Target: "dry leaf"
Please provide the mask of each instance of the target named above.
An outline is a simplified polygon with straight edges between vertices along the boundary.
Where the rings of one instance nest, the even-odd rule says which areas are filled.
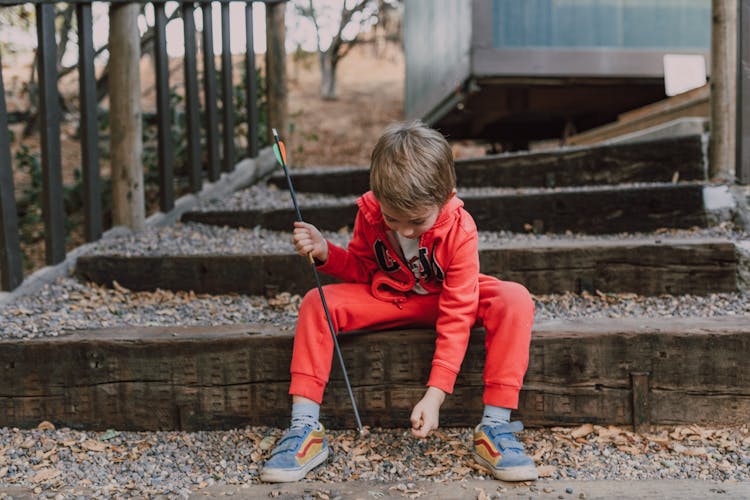
[[[585,437],[594,432],[594,428],[592,424],[585,424],[575,429],[571,432],[571,436],[576,439]]]
[[[54,469],[44,469],[37,472],[31,479],[31,483],[39,483],[48,481],[56,477],[62,473],[58,470]]]
[[[105,450],[107,446],[106,444],[99,441],[88,439],[81,444],[82,448],[83,448],[89,451],[97,452],[101,452]]]
[[[476,499],[479,500],[491,500],[491,497],[482,488],[476,487],[475,486],[475,490],[477,493]]]
[[[557,472],[557,468],[555,466],[551,465],[543,465],[545,466],[541,466],[537,467],[537,470],[539,477],[551,477]]]
[[[617,446],[617,449],[624,452],[628,453],[632,455],[638,455],[642,453],[642,450],[639,449],[633,446],[625,445],[621,445],[623,446]]]
[[[127,294],[130,293],[130,290],[126,288],[121,285],[115,280],[113,280],[112,285],[115,290],[123,294]]]
[[[688,448],[684,451],[683,452],[684,455],[693,456],[706,456],[707,454],[707,450],[703,447],[699,447],[695,448]]]
[[[270,450],[273,446],[275,444],[276,440],[274,437],[269,435],[269,436],[264,437],[261,441],[259,445],[260,449],[264,451]]]
[[[55,430],[55,425],[48,421],[42,421],[37,427],[38,430],[43,430],[41,431],[50,430]]]

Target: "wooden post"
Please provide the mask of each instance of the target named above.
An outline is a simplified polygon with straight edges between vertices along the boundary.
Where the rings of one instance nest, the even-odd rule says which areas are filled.
[[[21,254],[15,198],[14,180],[11,160],[9,134],[7,118],[7,110],[5,100],[5,92],[2,75],[0,70],[0,290],[14,290],[23,280],[22,254]],[[0,69],[3,64],[0,60]]]
[[[750,24],[750,0],[739,0],[739,9],[737,23],[738,38],[736,88],[736,145],[735,168],[737,181],[742,184],[750,184]]]
[[[735,143],[735,118],[736,48],[737,0],[712,0],[711,70],[710,80],[711,96],[711,129],[709,147],[709,178],[727,181],[734,181]]]
[[[137,19],[140,7],[138,3],[122,4],[112,3],[110,7],[110,28],[109,43],[111,67],[117,69],[109,77],[112,186],[113,194],[113,224],[126,226],[136,231],[145,227],[145,204],[142,153],[141,93],[139,65],[140,55],[140,43]]]
[[[268,113],[268,124],[267,137],[268,143],[273,143],[271,128],[275,128],[283,135],[288,135],[288,113],[285,41],[285,16],[286,2],[266,3],[266,37],[267,41],[266,64],[267,71],[266,78]],[[287,146],[287,156],[291,150]]]

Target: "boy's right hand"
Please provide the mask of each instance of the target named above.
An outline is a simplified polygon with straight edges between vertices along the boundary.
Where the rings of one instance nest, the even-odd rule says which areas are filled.
[[[328,256],[328,243],[315,226],[304,222],[294,222],[293,243],[298,254],[305,257],[310,255],[319,262],[325,263]]]

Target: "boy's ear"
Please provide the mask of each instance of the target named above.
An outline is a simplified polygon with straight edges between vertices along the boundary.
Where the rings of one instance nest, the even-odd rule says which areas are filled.
[[[446,201],[446,202],[450,200],[457,195],[457,191],[456,188],[453,188]]]

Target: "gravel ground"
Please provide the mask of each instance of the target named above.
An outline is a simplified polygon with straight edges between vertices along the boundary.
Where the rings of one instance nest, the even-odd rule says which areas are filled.
[[[263,323],[276,324],[281,329],[293,329],[301,296],[283,293],[271,298],[235,294],[209,295],[159,290],[152,292],[132,292],[119,286],[112,289],[92,284],[82,283],[72,278],[60,278],[55,283],[45,286],[39,293],[21,298],[0,309],[0,338],[28,338],[59,335],[67,330],[89,329],[133,325],[143,326],[200,325],[211,325],[245,323]],[[536,310],[536,321],[555,319],[649,317],[703,317],[747,316],[750,322],[750,293],[726,293],[703,296],[685,295],[674,296],[668,295],[649,297],[632,294],[581,294],[567,293],[535,296]]]
[[[157,228],[149,228],[137,233],[99,241],[91,245],[88,255],[161,256],[168,255],[294,253],[291,241],[291,231],[272,231],[258,227],[250,229],[239,229],[195,223],[178,223],[172,226]],[[730,223],[709,228],[682,230],[665,229],[654,233],[624,233],[600,235],[558,234],[511,233],[506,231],[494,232],[483,231],[479,233],[479,248],[489,248],[501,245],[527,243],[542,244],[555,241],[580,241],[653,239],[666,243],[673,240],[704,238],[724,238],[734,241],[750,239],[750,235],[734,229]],[[348,231],[322,231],[323,236],[339,246],[346,246],[352,237]]]
[[[288,189],[283,189],[271,184],[259,183],[248,188],[234,193],[229,198],[204,201],[198,208],[203,211],[224,210],[279,209],[292,207],[292,201]],[[529,187],[508,188],[494,187],[457,187],[458,196],[472,197],[477,196],[519,194],[531,194],[553,192],[587,192],[613,189],[611,185],[594,185],[592,186],[580,186],[549,188]],[[316,206],[327,206],[354,202],[358,195],[340,196],[318,193],[297,192],[296,196],[301,208]],[[665,183],[625,183],[616,185],[620,188],[631,188],[655,186],[663,186]]]
[[[68,495],[77,491],[100,498],[164,495],[178,497],[214,484],[257,484],[258,469],[281,434],[281,429],[260,427],[208,432],[91,432],[57,429],[45,421],[35,430],[0,428],[0,486],[29,486],[40,498],[55,498],[62,487]],[[635,434],[623,428],[587,425],[574,428],[530,429],[520,434],[528,453],[535,459],[542,477],[552,479],[572,478],[581,480],[698,479],[722,481],[750,481],[750,432],[747,426],[711,429],[697,426],[659,427],[650,434]],[[471,428],[439,429],[422,441],[401,429],[374,429],[366,438],[356,438],[353,431],[330,431],[332,457],[308,476],[307,480],[339,483],[355,479],[408,482],[423,480],[440,482],[492,478],[473,461],[470,448]]]

